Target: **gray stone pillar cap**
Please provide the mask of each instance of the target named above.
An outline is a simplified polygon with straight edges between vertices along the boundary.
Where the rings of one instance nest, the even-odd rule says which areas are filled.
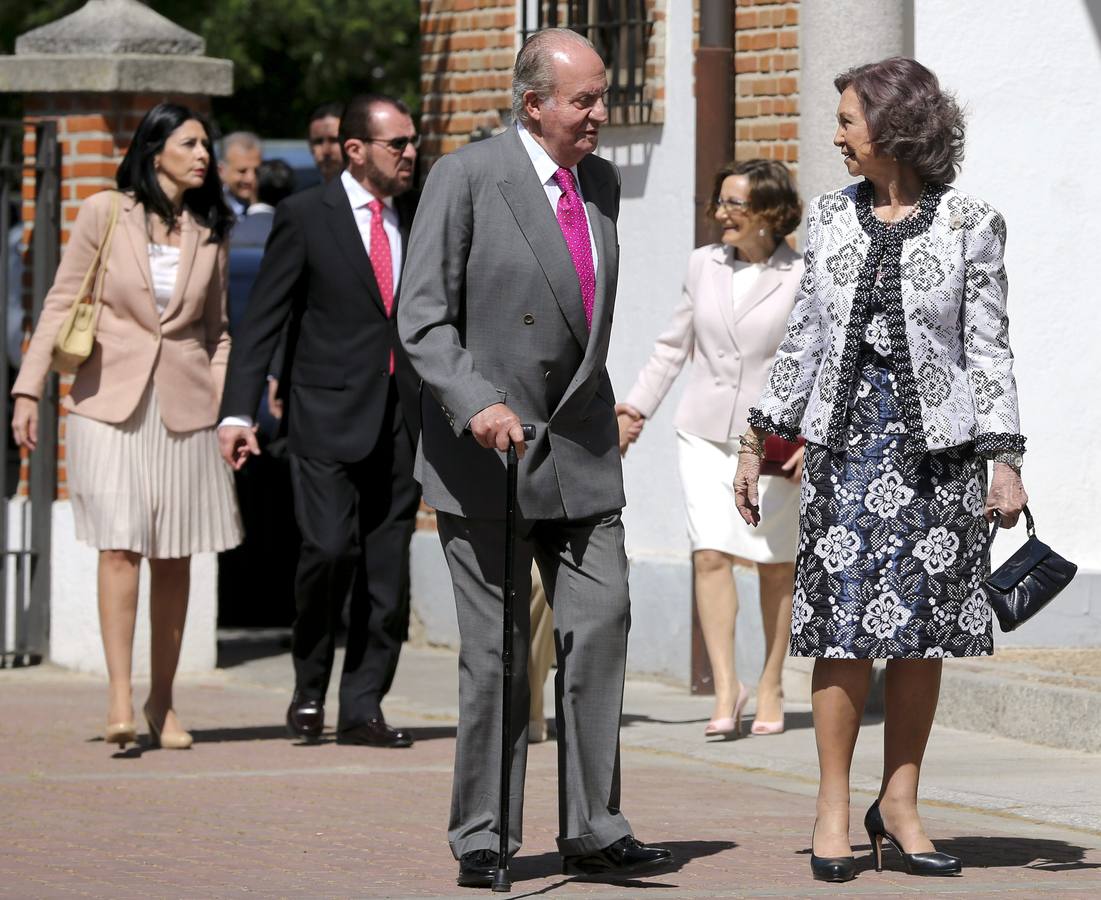
[[[52,23],[36,28],[17,38],[15,56],[0,56],[0,92],[17,93],[120,92],[189,94],[215,96],[228,96],[233,90],[233,66],[230,60],[205,57],[205,40],[175,24],[137,0],[89,0],[81,9]]]

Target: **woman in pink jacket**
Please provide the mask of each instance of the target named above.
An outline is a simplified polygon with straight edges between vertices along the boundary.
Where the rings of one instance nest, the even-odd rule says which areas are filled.
[[[675,418],[682,484],[687,510],[696,602],[715,683],[715,708],[704,735],[726,738],[737,737],[749,690],[737,678],[734,657],[734,635],[738,601],[733,572],[734,564],[757,566],[766,651],[764,668],[757,686],[753,734],[775,734],[783,730],[782,666],[789,637],[802,453],[796,450],[786,463],[787,475],[763,480],[760,503],[768,508],[767,526],[753,530],[737,514],[732,490],[740,435],[744,433],[749,408],[757,401],[789,317],[803,269],[802,258],[784,240],[800,224],[801,204],[787,169],[779,162],[759,159],[729,164],[716,173],[710,211],[721,230],[720,243],[699,248],[691,254],[681,300],[624,403],[619,405],[623,449],[639,435],[643,421],[652,416],[689,358],[694,363]]]
[[[82,206],[13,389],[13,437],[31,451],[37,444],[38,403],[50,368],[52,347],[80,284],[95,259],[117,204],[117,222],[106,256],[99,264],[104,280],[93,353],[80,367],[64,403],[67,409],[68,476],[77,536],[99,550],[98,604],[110,686],[107,743],[123,746],[136,739],[131,686],[131,664],[141,558],[148,559],[150,572],[151,689],[143,710],[154,742],[168,748],[187,749],[193,740],[173,711],[173,686],[188,605],[190,556],[195,553],[222,551],[240,543],[241,529],[230,471],[220,460],[214,430],[229,351],[226,305],[227,235],[233,218],[224,202],[206,124],[187,107],[162,102],[145,115],[117,172],[118,190],[91,195]]]

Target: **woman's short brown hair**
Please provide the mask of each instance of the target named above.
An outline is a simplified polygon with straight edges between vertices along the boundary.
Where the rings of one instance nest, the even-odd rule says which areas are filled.
[[[714,216],[724,180],[732,176],[747,176],[750,185],[748,211],[764,219],[776,241],[781,241],[798,227],[802,216],[802,203],[787,167],[778,161],[763,159],[752,159],[743,161],[726,163],[715,175],[712,194],[706,211],[709,218]]]
[[[924,181],[936,184],[947,184],[954,181],[963,159],[965,127],[963,114],[952,94],[941,89],[936,74],[909,57],[893,57],[881,61],[852,68],[837,76],[833,82],[840,93],[851,86],[861,102],[871,139],[878,151],[911,166]]]

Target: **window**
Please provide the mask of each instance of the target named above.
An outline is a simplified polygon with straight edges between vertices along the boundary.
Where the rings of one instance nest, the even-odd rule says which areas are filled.
[[[608,100],[610,124],[644,124],[650,122],[653,109],[652,91],[647,82],[648,51],[654,26],[648,10],[653,0],[521,0],[522,38],[544,27],[567,27],[587,37],[604,60],[607,69],[609,89]]]

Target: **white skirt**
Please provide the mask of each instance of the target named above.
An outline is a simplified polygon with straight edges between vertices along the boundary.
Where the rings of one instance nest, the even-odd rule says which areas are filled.
[[[69,489],[73,505],[77,538],[101,550],[129,550],[147,558],[181,558],[204,552],[220,552],[240,544],[243,534],[231,471],[221,458],[214,427],[185,433],[170,432],[162,422],[152,381],[133,414],[122,424],[110,424],[72,413],[66,417]]]
[[[693,551],[705,549],[715,550],[758,563],[795,562],[798,544],[799,484],[780,477],[761,477],[759,484],[760,523],[754,528],[743,521],[735,506],[733,488],[739,446],[737,440],[719,443],[677,429],[679,466],[686,506],[689,537]]]

